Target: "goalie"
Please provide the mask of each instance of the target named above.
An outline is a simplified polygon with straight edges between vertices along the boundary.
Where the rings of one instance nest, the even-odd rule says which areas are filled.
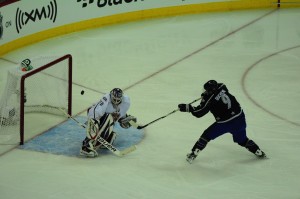
[[[108,143],[112,144],[116,138],[116,134],[113,130],[113,125],[115,122],[119,122],[122,128],[128,128],[131,126],[130,123],[132,121],[136,122],[136,118],[132,116],[127,115],[130,105],[130,99],[126,94],[125,96],[120,88],[114,88],[111,92],[106,94],[101,98],[99,102],[90,107],[87,111],[87,115],[88,119],[87,124],[86,138],[82,141],[82,147],[80,151],[80,155],[88,157],[94,157],[98,156],[97,149],[101,148],[105,148],[98,139],[105,139]]]

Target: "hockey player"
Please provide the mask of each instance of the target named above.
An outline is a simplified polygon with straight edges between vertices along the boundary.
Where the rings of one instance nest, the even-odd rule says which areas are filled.
[[[178,107],[181,112],[190,112],[194,116],[198,118],[202,117],[210,111],[214,116],[216,121],[206,129],[194,145],[190,153],[188,153],[186,159],[190,164],[197,157],[198,153],[204,149],[209,141],[213,140],[218,137],[228,132],[232,134],[234,142],[247,149],[258,157],[260,158],[264,158],[267,156],[265,154],[254,141],[248,138],[246,134],[246,122],[244,113],[238,102],[234,96],[230,94],[225,84],[216,82],[215,80],[210,80],[204,84],[204,91],[201,95],[202,98],[199,106],[194,107],[189,104],[179,104]]]
[[[82,147],[80,151],[80,155],[90,157],[94,157],[98,156],[97,149],[105,147],[98,141],[99,136],[104,139],[112,145],[116,138],[116,134],[113,130],[113,124],[118,121],[122,128],[128,128],[132,125],[128,124],[131,120],[136,121],[136,118],[127,115],[130,105],[130,99],[126,94],[125,96],[120,88],[114,88],[111,92],[106,94],[101,98],[99,102],[90,107],[87,112],[88,121],[87,122],[87,137],[83,140]]]

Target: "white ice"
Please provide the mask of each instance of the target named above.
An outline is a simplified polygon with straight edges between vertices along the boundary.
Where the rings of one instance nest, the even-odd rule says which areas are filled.
[[[1,73],[0,80],[2,92],[6,78],[6,71],[16,65],[11,62],[18,62],[24,58],[53,54],[57,55],[72,54],[74,63],[73,114],[84,114],[85,109],[98,100],[102,94],[115,87],[121,87],[131,98],[132,104],[129,112],[138,118],[139,124],[145,124],[176,109],[179,103],[189,103],[198,97],[202,91],[202,86],[207,80],[212,79],[225,83],[241,104],[246,114],[248,126],[248,137],[252,138],[270,157],[266,160],[259,160],[252,154],[232,141],[231,135],[227,134],[209,143],[192,164],[186,162],[185,157],[201,134],[214,120],[211,113],[199,119],[187,113],[177,112],[147,127],[146,136],[135,151],[122,158],[112,155],[100,156],[94,159],[84,159],[23,150],[16,148],[0,157],[0,199],[7,199],[72,199],[104,198],[123,199],[220,199],[300,199],[300,109],[298,100],[300,96],[300,9],[282,9],[278,10],[254,10],[190,15],[148,20],[122,24],[84,31],[61,36],[19,49],[4,56],[0,60]],[[80,95],[80,90],[85,90],[85,95]]]

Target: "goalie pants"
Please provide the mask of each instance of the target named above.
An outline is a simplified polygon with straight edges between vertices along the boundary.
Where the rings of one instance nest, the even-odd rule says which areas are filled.
[[[195,144],[193,148],[193,152],[197,147],[197,149],[202,150],[205,148],[207,143],[211,140],[213,140],[222,135],[226,133],[228,133],[232,134],[233,140],[236,143],[248,149],[250,152],[255,153],[259,148],[257,144],[252,140],[249,139],[246,134],[246,129],[247,125],[246,122],[245,115],[242,111],[241,115],[234,119],[224,123],[219,123],[215,122],[205,130],[199,139]]]

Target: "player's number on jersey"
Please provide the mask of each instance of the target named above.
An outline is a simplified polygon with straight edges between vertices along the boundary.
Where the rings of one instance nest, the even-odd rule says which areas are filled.
[[[227,108],[230,109],[231,107],[231,101],[229,97],[229,96],[224,93],[225,94],[221,95],[222,102],[225,104],[227,104]]]

